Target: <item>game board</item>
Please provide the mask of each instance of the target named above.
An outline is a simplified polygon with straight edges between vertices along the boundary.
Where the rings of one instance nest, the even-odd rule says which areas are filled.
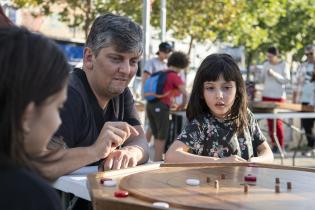
[[[300,209],[313,209],[315,205],[315,169],[307,169],[265,164],[251,164],[247,163],[237,164],[166,164],[158,169],[129,175],[119,179],[117,189],[124,190],[129,192],[129,197],[125,198],[116,198],[110,193],[105,196],[95,195],[91,190],[91,197],[94,202],[99,202],[103,200],[103,205],[94,205],[96,210],[103,209],[107,209],[101,207],[106,206],[106,200],[110,203],[117,203],[112,206],[126,206],[120,209],[154,209],[153,202],[161,201],[169,204],[171,208],[182,209],[283,209],[287,210]],[[189,178],[200,179],[200,186],[189,186],[184,182]],[[258,179],[256,182],[245,182],[244,177],[250,174]],[[96,187],[98,191],[109,192],[107,188],[98,183]],[[287,182],[290,182],[292,189],[287,189]],[[248,192],[244,192],[244,184],[246,183]],[[216,189],[215,184],[216,179],[219,185]],[[278,184],[279,192],[275,191]],[[276,184],[276,178],[281,182]]]

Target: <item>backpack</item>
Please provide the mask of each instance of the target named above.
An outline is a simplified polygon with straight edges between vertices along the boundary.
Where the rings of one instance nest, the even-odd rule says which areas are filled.
[[[160,71],[153,73],[145,82],[143,92],[144,90],[144,98],[149,101],[155,101],[168,95],[171,92],[164,93],[163,95],[163,90],[167,77],[168,72],[171,72],[169,71]]]

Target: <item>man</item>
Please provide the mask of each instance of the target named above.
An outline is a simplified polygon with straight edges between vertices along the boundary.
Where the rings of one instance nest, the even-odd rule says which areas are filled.
[[[290,72],[287,64],[283,61],[279,59],[279,50],[272,46],[267,49],[267,60],[264,64],[263,69],[263,77],[264,87],[262,95],[262,100],[270,102],[285,102],[286,97],[285,86],[290,80]],[[276,128],[277,138],[282,149],[284,149],[284,133],[282,121],[278,119],[276,121]],[[274,143],[274,138],[273,134],[274,130],[273,120],[269,119],[268,120],[269,136],[271,137],[273,148],[272,147],[273,152],[277,152],[278,150],[277,146]]]
[[[167,42],[163,42],[159,44],[159,49],[157,53],[157,57],[152,58],[147,61],[144,67],[144,70],[142,78],[142,84],[144,85],[146,80],[147,80],[150,75],[156,72],[166,70],[167,68],[167,60],[173,49],[172,45],[171,45]],[[150,141],[152,136],[152,132],[149,126],[146,130],[146,138],[149,143]]]
[[[307,57],[307,61],[301,64],[297,72],[295,80],[293,86],[293,103],[301,103],[304,105],[314,105],[314,92],[315,88],[314,87],[315,83],[314,82],[315,78],[314,76],[315,72],[314,68],[315,60],[315,45],[309,45],[305,47],[304,53]],[[308,144],[308,149],[304,152],[302,154],[308,157],[314,155],[315,151],[314,146],[315,148],[315,138],[312,132],[315,118],[307,118],[305,119],[301,119],[301,123],[303,128],[304,128]]]
[[[127,86],[130,81],[135,74],[137,69],[137,64],[143,50],[142,41],[142,31],[139,25],[124,17],[111,14],[107,14],[99,17],[95,20],[88,36],[84,50],[83,69],[75,69],[70,75],[68,91],[68,98],[61,113],[62,123],[60,128],[55,134],[51,145],[60,144],[61,140],[65,141],[65,146],[72,149],[54,150],[56,153],[48,153],[46,158],[42,156],[39,162],[42,162],[39,168],[43,175],[50,179],[54,179],[58,177],[73,171],[83,166],[105,159],[101,167],[105,169],[117,169],[131,167],[148,161],[148,148],[131,93]]]
[[[154,152],[155,150],[154,159],[156,161],[161,161],[163,157],[164,150],[166,142],[169,132],[169,116],[170,108],[172,104],[172,100],[174,96],[178,96],[179,93],[183,94],[183,98],[182,103],[177,109],[182,109],[185,107],[187,99],[187,94],[184,82],[178,74],[181,70],[187,68],[189,61],[187,55],[181,52],[174,52],[169,58],[167,63],[168,69],[165,82],[163,86],[163,90],[161,98],[148,101],[146,109],[150,125],[154,138]]]

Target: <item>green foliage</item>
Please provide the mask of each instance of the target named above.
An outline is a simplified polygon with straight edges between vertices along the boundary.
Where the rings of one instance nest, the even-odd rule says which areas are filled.
[[[245,45],[249,65],[254,58],[261,62],[262,56],[269,45],[275,45],[284,53],[292,51],[301,56],[304,46],[314,42],[315,20],[315,0],[203,0],[167,0],[167,30],[172,32],[173,36],[178,39],[190,38],[192,46],[193,41],[203,42],[210,41],[214,42],[218,41],[231,43],[235,46]],[[68,24],[69,27],[80,27],[87,33],[93,20],[97,15],[109,12],[129,16],[140,24],[142,21],[142,0],[12,0],[19,7],[39,7],[42,14],[50,15],[52,6],[58,4],[64,9],[59,13],[60,20]],[[158,28],[160,25],[160,0],[155,0],[152,5],[151,22],[153,26]]]

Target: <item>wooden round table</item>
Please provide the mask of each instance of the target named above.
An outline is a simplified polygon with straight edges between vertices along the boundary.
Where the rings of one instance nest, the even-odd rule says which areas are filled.
[[[148,207],[154,202],[165,202],[169,203],[171,208],[182,209],[220,209],[224,210],[237,209],[282,209],[286,210],[309,209],[313,209],[315,205],[315,169],[300,168],[276,165],[265,164],[233,163],[225,164],[164,164],[158,169],[129,175],[124,177],[119,180],[118,189],[129,191],[129,200],[120,200],[123,202],[130,202],[136,206],[137,202],[142,205]],[[196,186],[191,186],[186,184],[186,180],[191,178],[200,180],[200,185]],[[244,177],[250,175],[256,177],[256,182],[245,182]],[[244,186],[246,183],[248,187],[248,192],[244,192]],[[220,185],[217,189],[215,186],[216,179]],[[288,189],[287,182],[291,183],[292,189]],[[279,179],[279,184],[275,183],[277,178]],[[279,192],[275,191],[278,184]],[[143,209],[135,207],[129,209]]]

